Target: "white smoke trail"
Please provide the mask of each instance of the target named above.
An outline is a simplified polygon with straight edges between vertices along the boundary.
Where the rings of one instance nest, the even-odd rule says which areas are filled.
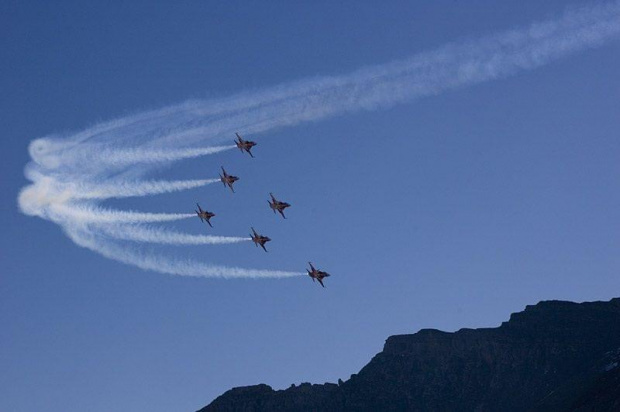
[[[129,211],[122,211],[72,203],[67,204],[54,204],[49,209],[52,219],[60,223],[64,224],[68,222],[80,224],[97,223],[142,223],[167,222],[196,217],[196,214],[160,213],[145,213]]]
[[[127,225],[123,226],[115,225],[100,225],[97,230],[106,235],[118,239],[139,242],[144,242],[175,245],[210,245],[239,243],[252,240],[248,237],[233,237],[205,235],[195,235],[180,233],[142,225]]]
[[[286,278],[306,275],[304,273],[281,271],[236,268],[211,265],[189,260],[184,261],[176,260],[166,257],[149,254],[126,247],[121,247],[97,237],[90,232],[85,232],[78,229],[69,227],[64,230],[70,238],[78,245],[87,248],[108,258],[143,269],[165,274],[196,277],[244,278]]]
[[[149,168],[188,158],[221,152],[235,146],[204,147],[206,142],[212,144],[233,137],[235,132],[255,134],[347,112],[383,108],[465,86],[513,75],[521,71],[530,70],[617,38],[620,34],[620,0],[604,4],[570,9],[559,18],[475,40],[450,44],[433,51],[419,54],[409,59],[362,69],[346,75],[313,78],[251,93],[241,93],[228,98],[188,102],[103,123],[78,133],[61,136],[50,136],[32,141],[29,150],[33,162],[27,167],[26,175],[33,183],[20,193],[19,206],[24,213],[52,220],[60,224],[75,242],[116,260],[165,273],[185,275],[198,272],[203,276],[241,277],[290,276],[276,272],[214,267],[193,262],[174,261],[162,256],[148,257],[116,245],[110,238],[127,241],[178,244],[208,244],[208,239],[134,224],[189,218],[192,214],[158,214],[118,211],[102,208],[95,202],[112,197],[141,196],[199,187],[212,181],[157,182],[141,180]]]
[[[102,199],[146,196],[185,190],[196,188],[220,181],[219,179],[206,179],[202,180],[170,181],[147,181],[141,182],[123,181],[119,181],[112,183],[101,183],[92,187],[88,187],[88,185],[83,185],[74,191],[76,192],[74,199],[95,199],[104,200]]]
[[[156,140],[157,144],[168,144],[181,141],[185,143],[201,141],[207,136],[213,141],[225,138],[238,128],[248,133],[258,133],[284,126],[291,126],[301,122],[317,120],[340,113],[361,110],[370,110],[420,98],[467,85],[508,76],[523,70],[530,70],[579,51],[599,45],[608,40],[616,38],[620,32],[620,2],[613,2],[606,5],[569,11],[561,19],[534,24],[526,29],[514,30],[474,41],[451,44],[434,51],[420,54],[409,59],[385,65],[366,68],[347,75],[320,78],[279,87],[276,92],[266,93],[270,98],[262,104],[230,112],[229,116],[194,122],[192,127],[180,127]]]
[[[137,149],[111,150],[104,151],[99,155],[98,162],[112,166],[123,166],[142,163],[154,163],[169,162],[199,157],[222,152],[237,147],[234,145],[218,146],[202,148],[196,148],[164,150],[141,150]]]

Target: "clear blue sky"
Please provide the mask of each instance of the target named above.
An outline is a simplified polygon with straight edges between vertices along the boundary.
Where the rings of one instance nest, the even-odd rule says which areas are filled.
[[[268,255],[248,244],[190,248],[186,253],[210,263],[301,271],[308,259],[333,274],[324,290],[306,278],[275,280],[188,279],[141,271],[77,247],[53,223],[19,214],[16,203],[31,140],[53,132],[81,129],[103,120],[196,98],[216,97],[318,75],[345,74],[359,67],[404,58],[455,40],[478,37],[560,14],[566,6],[580,1],[459,1],[421,2],[314,2],[304,5],[281,1],[262,6],[236,2],[125,2],[106,6],[71,2],[4,1],[0,9],[0,177],[2,197],[0,223],[0,411],[162,411],[198,409],[230,387],[261,383],[284,389],[292,383],[336,381],[358,371],[382,347],[385,337],[430,327],[451,331],[464,327],[495,326],[526,305],[542,299],[597,300],[618,296],[620,257],[620,121],[620,47],[618,41],[506,79],[483,83],[385,110],[350,114],[257,136],[256,160],[234,151],[177,164],[165,173],[176,178],[211,178],[221,163],[243,177],[234,196],[218,185],[176,194],[115,202],[128,209],[191,212],[196,200],[213,205],[217,234],[245,235],[249,222],[273,238]],[[271,214],[265,202],[269,190],[293,204],[286,221]],[[193,220],[175,224],[179,230],[202,234],[206,229]]]

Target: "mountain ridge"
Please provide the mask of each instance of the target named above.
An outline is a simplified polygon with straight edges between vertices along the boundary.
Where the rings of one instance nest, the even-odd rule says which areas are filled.
[[[390,410],[475,411],[499,410],[508,411],[620,410],[620,297],[606,301],[578,303],[558,300],[542,301],[513,314],[497,328],[461,329],[455,332],[446,332],[435,329],[422,329],[413,334],[394,335],[387,338],[382,351],[375,355],[360,371],[345,382],[318,384],[307,383],[276,391],[264,384],[230,389],[198,412],[223,411],[316,411],[357,411]]]

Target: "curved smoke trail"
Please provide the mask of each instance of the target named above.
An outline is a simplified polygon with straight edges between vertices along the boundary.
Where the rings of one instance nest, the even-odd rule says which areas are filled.
[[[245,238],[226,238],[189,235],[152,227],[148,223],[190,218],[193,214],[159,214],[103,209],[97,202],[112,197],[142,196],[188,189],[213,182],[208,180],[170,181],[157,182],[142,179],[153,166],[228,150],[235,146],[211,146],[231,137],[236,130],[254,134],[353,111],[382,108],[482,82],[505,77],[536,68],[564,57],[602,44],[620,36],[620,0],[600,5],[570,9],[557,19],[540,22],[480,39],[454,43],[404,60],[362,69],[346,75],[321,77],[295,82],[252,93],[241,93],[227,98],[201,101],[191,101],[102,123],[77,133],[36,139],[29,145],[31,160],[25,174],[32,183],[20,192],[19,205],[22,212],[54,221],[62,227],[75,243],[113,259],[145,269],[180,275],[235,277],[288,277],[298,273],[209,266],[198,262],[175,261],[163,256],[146,255],[138,249],[130,249],[119,245],[116,240],[173,244],[200,244],[233,243]]]
[[[131,241],[175,245],[210,245],[239,243],[252,240],[250,237],[232,237],[204,235],[194,235],[166,230],[143,225],[115,225],[105,224],[99,226],[97,229],[108,236],[118,239]]]
[[[101,183],[97,185],[82,184],[76,191],[75,199],[95,199],[102,200],[112,198],[118,198],[144,196],[181,191],[196,188],[220,181],[219,179],[207,179],[203,180],[167,181],[125,181],[121,180],[114,182]]]

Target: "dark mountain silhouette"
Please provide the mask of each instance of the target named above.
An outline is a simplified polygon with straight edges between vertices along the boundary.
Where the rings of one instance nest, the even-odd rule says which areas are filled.
[[[453,333],[425,329],[411,335],[397,335],[388,338],[383,349],[359,372],[346,381],[335,384],[313,385],[306,383],[277,391],[265,384],[229,390],[199,411],[451,411],[620,411],[620,297],[607,302],[576,303],[561,301],[544,301],[513,315],[498,328],[462,329]]]

